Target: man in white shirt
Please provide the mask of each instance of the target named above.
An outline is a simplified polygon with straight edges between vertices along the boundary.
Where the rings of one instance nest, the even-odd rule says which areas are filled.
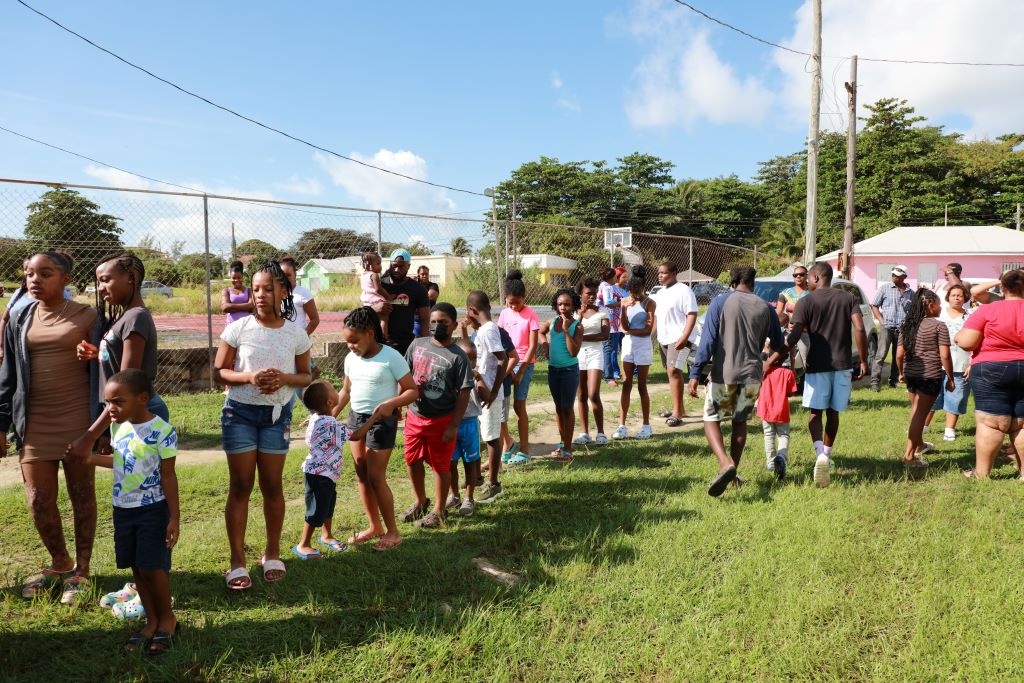
[[[685,384],[684,371],[692,346],[698,312],[697,300],[691,288],[687,285],[677,281],[678,266],[673,263],[663,263],[658,270],[658,279],[663,288],[656,293],[655,328],[661,351],[662,359],[668,374],[673,403],[673,410],[664,412],[659,415],[666,418],[666,425],[672,427],[682,425],[682,418],[686,416],[684,404],[684,392]]]

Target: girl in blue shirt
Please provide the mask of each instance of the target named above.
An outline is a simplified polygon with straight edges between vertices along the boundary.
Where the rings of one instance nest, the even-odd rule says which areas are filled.
[[[541,327],[540,336],[549,345],[549,361],[548,382],[555,408],[561,442],[552,453],[557,461],[572,461],[572,436],[575,425],[574,407],[580,379],[579,367],[576,357],[582,345],[583,331],[579,321],[573,319],[573,313],[581,307],[580,296],[573,290],[564,288],[557,291],[552,299],[552,309],[559,315],[552,321],[545,322]]]

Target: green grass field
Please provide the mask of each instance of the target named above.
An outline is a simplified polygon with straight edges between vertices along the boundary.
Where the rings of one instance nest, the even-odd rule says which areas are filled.
[[[269,586],[254,576],[254,589],[241,596],[224,589],[227,549],[222,516],[227,477],[223,463],[180,467],[183,534],[174,558],[172,584],[183,629],[174,649],[157,662],[121,653],[126,627],[95,606],[63,607],[54,601],[26,602],[17,593],[22,578],[45,560],[18,486],[0,490],[0,680],[90,681],[525,680],[1016,680],[1024,676],[1016,629],[1024,603],[1016,571],[1024,556],[1020,485],[1004,465],[991,481],[967,481],[958,472],[973,461],[973,420],[967,415],[956,443],[941,443],[924,480],[907,482],[898,461],[906,428],[906,395],[893,389],[877,394],[857,390],[854,409],[844,415],[832,488],[816,490],[810,476],[812,457],[801,410],[794,415],[792,477],[779,484],[764,471],[760,432],[755,423],[741,471],[749,483],[715,500],[705,489],[716,468],[700,431],[658,428],[654,441],[614,443],[564,466],[543,460],[504,475],[505,497],[436,533],[403,526],[404,544],[382,554],[365,547],[319,561],[289,560],[286,580]],[[94,567],[99,592],[120,588],[128,573],[114,569],[110,511],[102,503]],[[301,450],[294,450],[286,467],[286,548],[296,541],[302,522]],[[340,482],[336,528],[341,536],[364,524],[350,461]],[[513,589],[497,583],[474,568],[478,556],[522,577]],[[400,509],[411,500],[400,458],[394,457],[390,474]],[[248,536],[251,558],[260,556],[261,514],[255,493]],[[214,429],[182,405],[172,405],[182,427],[191,418],[196,435]],[[106,492],[111,478],[104,472],[97,487]]]

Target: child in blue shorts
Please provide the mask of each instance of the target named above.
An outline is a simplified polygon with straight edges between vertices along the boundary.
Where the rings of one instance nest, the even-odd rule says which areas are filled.
[[[129,636],[125,646],[128,651],[144,650],[147,655],[159,655],[170,649],[179,624],[173,611],[169,579],[171,552],[179,536],[179,508],[178,485],[174,467],[177,450],[177,434],[172,426],[148,410],[147,405],[154,393],[149,377],[140,369],[129,369],[113,374],[104,387],[106,410],[113,424],[111,431],[112,455],[87,454],[86,463],[113,469],[113,520],[116,564],[118,568],[131,568],[147,623]]]
[[[446,502],[446,509],[458,509],[460,516],[472,516],[475,511],[474,491],[480,480],[481,459],[479,417],[482,411],[480,396],[488,394],[490,390],[485,384],[483,378],[476,370],[476,351],[474,343],[467,337],[460,337],[457,343],[467,355],[475,383],[474,390],[470,392],[470,401],[458,429],[455,450],[452,458],[450,494]],[[457,462],[463,460],[466,480],[466,498],[463,502],[459,496],[459,486]]]

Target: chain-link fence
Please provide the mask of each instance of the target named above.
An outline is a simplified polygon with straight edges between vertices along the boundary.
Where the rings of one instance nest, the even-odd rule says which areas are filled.
[[[700,239],[577,226],[414,214],[323,205],[280,202],[258,197],[239,197],[9,180],[0,180],[0,278],[10,294],[18,282],[23,259],[35,251],[58,248],[74,257],[73,287],[76,300],[95,304],[94,267],[102,257],[128,248],[143,259],[147,271],[142,293],[155,318],[159,336],[159,390],[166,395],[212,388],[211,367],[216,340],[226,323],[220,306],[231,262],[242,261],[248,275],[267,259],[290,255],[297,261],[297,280],[314,293],[321,321],[313,336],[313,354],[328,373],[335,369],[341,345],[341,327],[346,312],[359,305],[361,253],[374,250],[387,258],[395,248],[412,252],[412,276],[438,284],[440,300],[462,306],[469,291],[482,288],[499,306],[504,276],[513,268],[523,271],[530,304],[546,309],[556,288],[575,285],[609,266],[646,265],[650,288],[656,285],[657,266],[666,261],[678,265],[678,278],[694,287],[699,303],[705,304],[720,290],[725,274],[735,265],[753,265],[766,274],[780,271],[786,264],[750,249]]]

